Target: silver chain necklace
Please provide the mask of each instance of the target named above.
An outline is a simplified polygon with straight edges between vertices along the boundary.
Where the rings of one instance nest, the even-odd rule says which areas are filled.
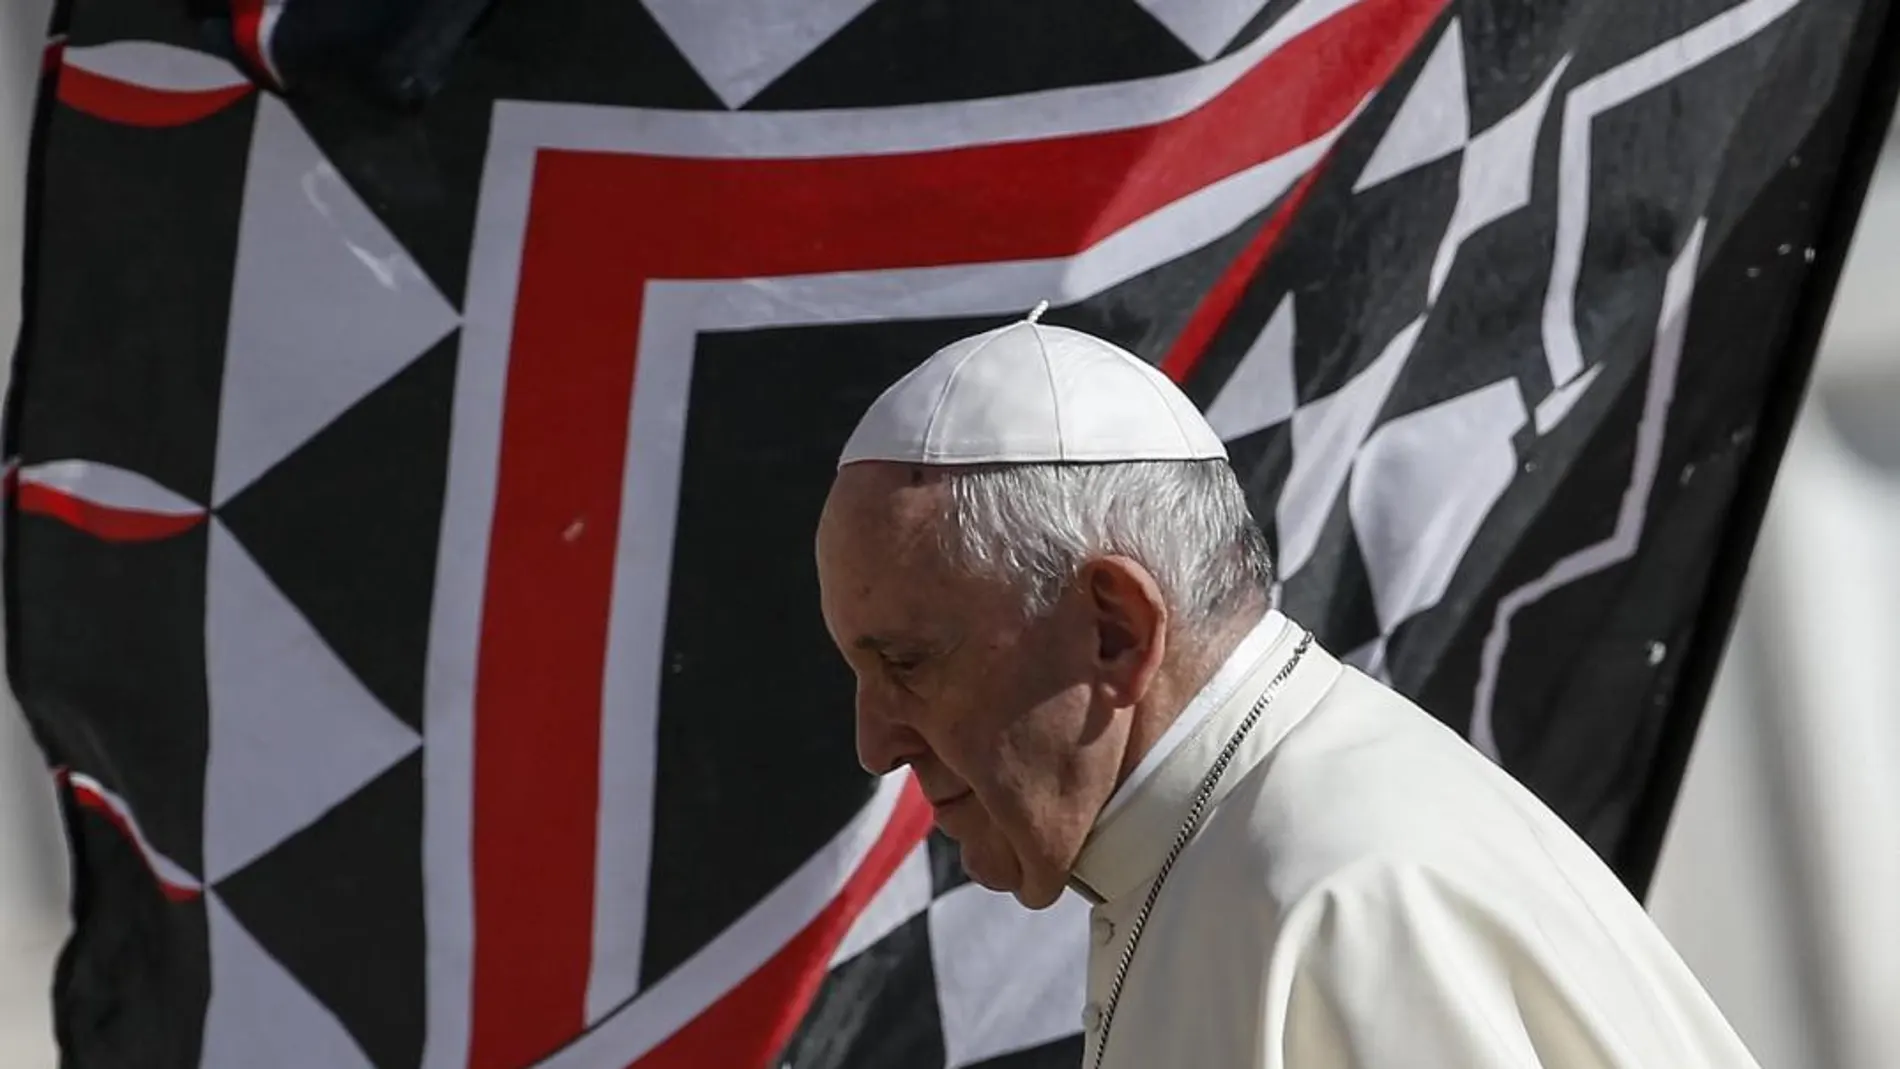
[[[1201,782],[1187,817],[1179,829],[1140,910],[1131,925],[1101,1017],[1092,1069],[1101,1069],[1115,1012],[1137,947],[1149,916],[1173,867],[1198,829],[1214,790],[1246,737],[1300,662],[1313,640],[1312,632],[1306,632],[1294,650],[1290,659],[1275,675],[1221,751]]]

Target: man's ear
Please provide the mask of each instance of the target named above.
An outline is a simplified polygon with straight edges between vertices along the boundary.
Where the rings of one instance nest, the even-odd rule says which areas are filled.
[[[1102,681],[1113,691],[1120,705],[1133,705],[1146,693],[1166,653],[1166,636],[1169,614],[1158,583],[1146,568],[1127,557],[1109,556],[1088,561],[1077,576],[1095,625],[1097,648],[1095,655]]]

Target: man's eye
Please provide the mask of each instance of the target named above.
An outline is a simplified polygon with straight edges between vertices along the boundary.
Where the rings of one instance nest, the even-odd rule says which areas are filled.
[[[892,674],[900,677],[909,675],[922,665],[923,658],[916,656],[886,656],[884,660],[887,670]]]

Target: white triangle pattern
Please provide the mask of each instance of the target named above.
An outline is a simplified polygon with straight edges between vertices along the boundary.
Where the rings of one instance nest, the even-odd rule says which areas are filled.
[[[338,1019],[263,948],[213,892],[206,895],[211,974],[211,992],[206,1017],[200,1069],[372,1069],[369,1059]]]
[[[1372,429],[1400,373],[1408,361],[1426,322],[1421,316],[1398,333],[1371,365],[1335,393],[1301,407],[1292,418],[1293,464],[1276,507],[1276,523],[1280,537],[1279,574],[1288,578],[1303,568],[1318,547],[1324,525],[1350,475],[1356,453]]]
[[[1515,379],[1507,379],[1386,422],[1370,435],[1356,458],[1348,496],[1350,512],[1367,567],[1373,602],[1382,632],[1389,634],[1399,622],[1440,602],[1483,521],[1518,472],[1512,436],[1529,417]]]
[[[221,523],[213,522],[209,540],[206,640],[210,737],[206,769],[204,854],[208,883],[233,873],[306,826],[418,747],[421,739],[367,691]]]
[[[222,504],[427,350],[457,325],[457,313],[313,142],[284,104],[266,95],[258,101],[237,246],[214,482],[214,501]]]
[[[1213,59],[1267,4],[1262,0],[1137,0],[1137,2],[1202,59]]]
[[[1465,151],[1458,202],[1432,265],[1428,295],[1435,302],[1448,276],[1458,250],[1467,237],[1529,204],[1537,143],[1556,83],[1568,67],[1569,55],[1560,60],[1535,94],[1506,117],[1471,139]]]
[[[1207,409],[1206,419],[1223,441],[1232,441],[1280,423],[1290,417],[1298,404],[1293,362],[1296,325],[1293,294],[1285,295],[1265,326]]]
[[[1463,148],[1469,139],[1469,117],[1460,26],[1455,19],[1446,28],[1354,186],[1356,193],[1445,157]]]
[[[1049,910],[1025,911],[1013,897],[967,883],[933,902],[929,909],[930,945],[946,1049],[945,1069],[956,1069],[1074,1034],[1083,1009],[1084,989],[1075,979],[1086,974],[1089,906],[1074,893],[1065,893]],[[1018,952],[1029,945],[1038,949],[1032,956]]]
[[[875,0],[718,0],[642,0],[651,15],[711,89],[729,107],[739,107],[811,53],[871,5]]]

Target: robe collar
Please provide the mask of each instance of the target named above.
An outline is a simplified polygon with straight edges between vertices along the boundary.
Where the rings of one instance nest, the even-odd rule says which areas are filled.
[[[1307,630],[1288,623],[1262,651],[1241,643],[1235,657],[1252,653],[1251,664],[1229,664],[1216,673],[1210,688],[1227,676],[1226,695],[1184,735],[1143,780],[1131,783],[1125,795],[1118,790],[1114,807],[1106,807],[1080,852],[1069,886],[1094,906],[1115,902],[1143,886],[1159,871],[1208,771],[1271,680],[1291,661]],[[1342,670],[1340,663],[1312,642],[1240,747],[1209,800],[1210,812],[1247,774],[1260,764],[1330,688]],[[1230,681],[1238,669],[1238,686]]]

